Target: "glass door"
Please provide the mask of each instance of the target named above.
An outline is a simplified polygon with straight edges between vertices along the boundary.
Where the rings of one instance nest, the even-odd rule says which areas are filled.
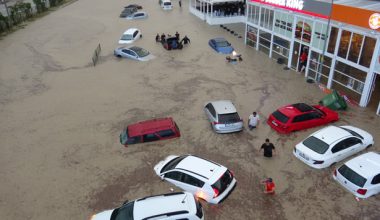
[[[293,49],[293,53],[291,65],[291,68],[295,70],[298,70],[299,55],[300,51],[300,43],[299,43],[295,41],[294,44]]]

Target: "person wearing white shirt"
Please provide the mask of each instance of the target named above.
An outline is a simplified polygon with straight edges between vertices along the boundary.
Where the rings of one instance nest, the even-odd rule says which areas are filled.
[[[253,112],[249,117],[248,122],[248,126],[250,130],[251,130],[257,127],[258,124],[260,119],[259,120],[259,115],[255,112]]]

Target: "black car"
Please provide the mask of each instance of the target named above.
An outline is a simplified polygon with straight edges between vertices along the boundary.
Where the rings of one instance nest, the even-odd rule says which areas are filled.
[[[177,49],[182,49],[183,47],[182,43],[177,41],[179,40],[175,37],[170,37],[161,42],[164,48],[168,50]]]
[[[133,7],[129,8],[123,8],[125,9],[121,12],[120,17],[123,18],[128,16],[136,12],[137,12],[137,8]]]
[[[126,8],[135,8],[139,10],[143,8],[142,6],[135,4],[130,4],[130,5],[123,7]]]

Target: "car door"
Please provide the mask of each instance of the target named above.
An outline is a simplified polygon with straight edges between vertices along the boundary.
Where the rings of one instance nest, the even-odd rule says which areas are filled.
[[[183,182],[182,188],[185,191],[191,192],[191,193],[195,194],[200,191],[204,184],[204,182],[199,180],[196,178],[188,174],[184,173],[182,173],[181,180],[182,184]]]
[[[380,173],[375,176],[374,177],[371,182],[368,188],[369,194],[371,195],[375,195],[379,193],[380,193]]]
[[[165,129],[167,130],[162,130],[157,132],[157,133],[160,137],[162,139],[169,139],[177,136],[175,131],[172,130],[174,129]]]
[[[342,160],[356,153],[357,152],[357,148],[359,148],[362,143],[361,140],[355,137],[350,137],[340,141],[332,147],[331,152],[332,152],[332,156],[331,160],[334,162],[337,162]]]
[[[149,142],[156,141],[160,139],[160,137],[154,133],[147,133],[149,134],[144,134],[143,137],[143,142]]]
[[[182,188],[183,184],[181,181],[182,177],[182,172],[176,171],[170,171],[164,174],[164,179],[171,183],[180,188]]]
[[[291,124],[289,125],[291,126],[290,131],[296,131],[306,129],[310,127],[310,124],[309,126],[308,121],[310,117],[307,112],[303,114],[301,114],[294,117]]]
[[[205,107],[205,111],[208,118],[211,123],[213,124],[214,121],[215,123],[217,119],[216,118],[216,112],[212,104],[210,103],[208,103]]]
[[[133,58],[131,51],[128,49],[122,49],[122,54],[120,54],[124,57],[129,58]]]

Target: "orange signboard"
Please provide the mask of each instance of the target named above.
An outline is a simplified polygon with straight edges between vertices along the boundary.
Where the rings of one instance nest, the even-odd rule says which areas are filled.
[[[331,19],[336,21],[340,21],[340,22],[354,25],[369,29],[375,30],[380,32],[380,15],[378,12],[364,9],[347,6],[344,5],[334,4],[332,10]]]

